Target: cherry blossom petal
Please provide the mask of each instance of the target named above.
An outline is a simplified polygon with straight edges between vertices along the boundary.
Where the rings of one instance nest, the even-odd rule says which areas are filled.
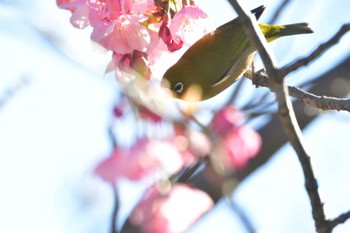
[[[70,19],[71,24],[75,27],[81,29],[85,28],[90,25],[89,16],[89,8],[87,4],[81,4],[75,9]]]
[[[204,133],[193,129],[189,129],[187,133],[187,136],[189,141],[189,145],[190,151],[200,157],[205,156],[209,154],[211,149],[211,143],[209,139]]]
[[[150,43],[150,36],[149,32],[146,27],[142,26],[138,21],[132,20],[128,26],[126,30],[125,35],[127,41],[130,47],[136,50],[140,51],[145,52]]]
[[[120,166],[126,163],[126,151],[124,150],[119,149],[115,149],[110,156],[105,159],[99,163],[95,169],[95,173],[101,177],[101,178],[107,182],[113,182],[117,179],[116,178],[124,175],[125,171],[122,170],[124,166]]]
[[[156,114],[165,118],[173,118],[178,111],[178,107],[176,102],[174,102],[168,89],[162,87],[156,83],[150,83],[144,79],[138,78],[134,78],[122,86],[123,90],[123,93],[133,100],[133,102],[144,106]]]
[[[234,128],[238,127],[242,125],[244,121],[244,116],[242,112],[238,109],[234,107],[230,106],[226,106],[215,113],[211,125],[212,130],[217,134],[223,136]]]
[[[150,43],[150,36],[148,30],[143,26],[139,23],[139,19],[137,16],[129,15],[123,15],[111,22],[106,20],[100,22],[96,24],[93,31],[91,35],[91,39],[105,47],[108,50],[121,54],[126,54],[131,53],[135,50],[142,51],[142,52],[146,51],[148,46]]]
[[[248,126],[240,126],[242,127],[235,128],[228,132],[223,139],[218,141],[215,146],[213,154],[219,159],[219,161],[225,168],[233,170],[239,170],[245,167],[245,166],[249,160],[257,155],[261,147],[262,141],[260,135]]]
[[[77,1],[75,0],[56,0],[56,2],[57,6],[63,9],[71,10],[71,11],[75,10],[75,5],[71,4]]]
[[[177,147],[168,141],[160,140],[139,140],[128,150],[116,148],[108,158],[99,163],[95,170],[96,173],[104,180],[108,182],[112,182],[122,178],[133,180],[139,180],[155,172],[168,176],[177,172],[184,166],[184,160],[181,153],[179,152]]]
[[[197,6],[186,6],[175,14],[171,22],[169,29],[173,37],[175,43],[182,41],[187,45],[191,45],[199,39],[209,32],[208,21],[205,19],[209,16]]]
[[[138,143],[137,147],[135,147],[133,153],[140,157],[141,164],[146,170],[150,169],[154,169],[156,168],[168,174],[172,174],[179,171],[183,166],[183,160],[181,155],[175,146],[169,142],[158,140],[152,140],[150,141],[145,141]]]
[[[131,5],[131,11],[139,14],[143,14],[150,10],[151,10],[155,7],[154,5],[154,1],[152,0],[132,0],[130,1]]]
[[[107,15],[109,20],[113,20],[118,18],[122,13],[122,5],[121,0],[105,0],[105,2],[107,10],[106,15]]]
[[[140,154],[134,154],[128,150],[115,149],[111,155],[98,164],[95,169],[95,173],[101,177],[104,181],[109,182],[113,182],[117,181],[122,178],[136,181],[141,179],[150,174],[150,173],[156,164],[153,160],[148,160],[146,165],[141,163],[146,159],[140,156]]]
[[[206,193],[200,190],[192,188],[186,185],[180,184],[175,184],[168,193],[164,193],[155,186],[150,188],[144,197],[131,214],[130,220],[134,225],[139,225],[144,233],[177,233],[184,232],[193,224],[205,213],[213,207],[213,201]]]
[[[90,25],[93,27],[99,22],[103,20],[107,16],[106,14],[107,10],[105,2],[100,0],[96,0],[92,1],[90,0],[89,3],[89,17]]]
[[[75,27],[81,29],[86,27],[90,25],[89,18],[89,4],[87,0],[56,0],[57,4],[60,8],[64,9],[69,10],[73,13],[70,19],[71,24]]]
[[[167,24],[167,20],[165,16],[163,19],[163,22],[160,27],[158,33],[159,36],[167,46],[169,51],[172,52],[176,51],[182,48],[183,44],[183,42],[180,38],[174,39],[172,34]]]

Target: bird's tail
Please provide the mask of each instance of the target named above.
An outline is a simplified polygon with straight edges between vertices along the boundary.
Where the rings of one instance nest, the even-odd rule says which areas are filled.
[[[293,35],[302,34],[313,33],[313,31],[308,25],[308,23],[295,23],[297,24],[281,25],[277,25],[259,24],[260,27],[268,42],[272,41],[280,37]]]

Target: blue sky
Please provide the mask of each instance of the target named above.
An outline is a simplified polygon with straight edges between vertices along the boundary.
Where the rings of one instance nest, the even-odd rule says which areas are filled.
[[[5,90],[23,77],[28,82],[0,108],[0,183],[1,187],[0,204],[0,232],[48,232],[53,233],[108,232],[112,198],[111,189],[92,174],[93,166],[109,153],[110,146],[106,132],[116,88],[112,80],[102,78],[110,56],[95,51],[89,40],[89,30],[82,31],[73,28],[69,23],[69,13],[58,9],[54,1],[32,0],[0,1],[0,77],[0,98]],[[269,163],[260,169],[240,186],[233,198],[245,209],[260,232],[314,232],[309,205],[303,185],[303,178],[295,153],[286,144]],[[325,203],[326,215],[332,217],[350,209],[349,168],[350,160],[347,148],[350,128],[349,113],[325,112],[303,132],[319,180],[321,196]],[[281,65],[307,53],[338,30],[341,24],[350,21],[348,0],[334,1],[293,1],[288,11],[278,21],[282,23],[309,22],[315,33],[310,35],[284,39],[271,44]],[[235,230],[244,232],[235,216],[223,200],[218,206],[190,231],[191,233]],[[349,34],[340,43],[307,69],[295,73],[288,78],[288,83],[297,83],[307,78],[316,76],[343,59],[350,52]],[[215,1],[219,5],[212,7],[212,1],[198,1],[213,19],[214,24],[219,25],[231,19],[235,14],[225,1]],[[131,203],[140,196],[140,191],[125,183],[122,193],[124,203]],[[279,1],[246,1],[250,9],[262,4],[268,5],[262,21],[268,20],[269,12],[275,8]],[[350,232],[350,221],[333,232]],[[56,41],[60,48],[55,47],[37,28]],[[254,89],[250,88],[241,98],[243,103],[245,95],[249,96]],[[124,205],[122,211],[127,212],[131,205]],[[224,99],[224,93],[215,101]]]

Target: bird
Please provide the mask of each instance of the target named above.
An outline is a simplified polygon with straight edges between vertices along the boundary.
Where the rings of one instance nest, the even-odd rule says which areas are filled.
[[[249,68],[253,61],[256,50],[245,33],[239,18],[238,17],[220,26],[210,33],[208,33],[189,47],[179,60],[165,72],[161,81],[161,85],[171,90],[173,97],[190,102],[194,102],[206,100],[217,95],[226,89],[239,79]],[[308,25],[308,23],[299,23],[284,25],[278,25],[259,23],[260,28],[268,43],[281,37],[302,34],[313,33],[313,31]],[[266,6],[262,5],[250,11],[258,20],[264,11]]]

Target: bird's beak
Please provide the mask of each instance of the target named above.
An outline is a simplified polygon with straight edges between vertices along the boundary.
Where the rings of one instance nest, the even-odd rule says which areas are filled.
[[[183,94],[180,98],[185,101],[190,102],[197,102],[202,101],[203,94],[203,90],[202,89],[199,85],[195,84],[194,85],[190,85],[186,91]]]

